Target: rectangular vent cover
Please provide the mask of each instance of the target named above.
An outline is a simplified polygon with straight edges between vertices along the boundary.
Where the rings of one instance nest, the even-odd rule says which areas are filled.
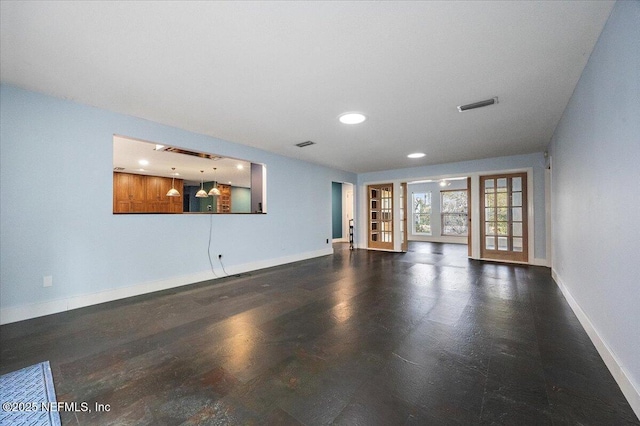
[[[112,170],[117,171],[122,171],[126,169],[123,167],[114,167],[114,169]]]
[[[315,142],[310,141],[306,141],[304,142],[303,142],[296,144],[296,146],[301,148],[309,146],[315,144]]]
[[[164,149],[164,152],[169,152],[181,154],[189,155],[202,158],[210,159],[214,161],[216,161],[222,159],[222,157],[210,154],[198,152],[191,151],[179,148],[172,147],[168,147]]]

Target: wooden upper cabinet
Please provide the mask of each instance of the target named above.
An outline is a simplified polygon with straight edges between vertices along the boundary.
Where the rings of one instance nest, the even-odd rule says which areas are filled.
[[[165,195],[170,188],[171,182],[170,178],[167,186],[167,179],[165,178],[153,176],[146,176],[146,212],[156,213],[169,212],[169,198]]]
[[[141,175],[125,173],[114,173],[113,178],[113,213],[182,213],[183,187],[183,182],[180,178],[175,180],[175,187],[181,193],[180,197],[167,197],[166,194],[172,186],[172,179],[162,177]]]
[[[125,173],[114,173],[114,188],[113,192],[114,196],[114,205],[113,207],[114,213],[139,213],[145,211],[145,176]]]
[[[184,181],[181,179],[176,179],[174,185],[175,189],[179,191],[180,195],[179,197],[166,197],[166,193],[171,189],[172,184],[171,179],[167,179],[168,187],[167,185],[166,190],[164,193],[165,197],[169,199],[169,211],[172,213],[183,213]]]

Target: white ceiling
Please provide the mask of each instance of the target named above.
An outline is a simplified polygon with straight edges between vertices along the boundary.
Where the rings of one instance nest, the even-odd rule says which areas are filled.
[[[418,2],[55,2],[1,2],[0,71],[2,82],[278,153],[348,171],[364,172],[542,151],[548,143],[614,3],[606,1]],[[361,111],[369,117],[362,125],[350,126],[339,123],[336,116],[347,111]],[[500,104],[464,113],[457,112],[456,106],[498,96]],[[407,153],[423,150],[428,156],[415,160],[406,159]],[[299,149],[293,144],[312,139],[317,145]]]
[[[207,182],[212,181],[239,187],[249,188],[251,184],[251,162],[225,157],[217,157],[217,160],[156,149],[156,144],[114,135],[113,142],[113,166],[123,168],[122,172],[156,176],[173,177],[176,172],[176,177],[185,180],[185,184],[195,184],[200,185],[201,181]],[[145,165],[139,164],[142,159],[149,163]]]

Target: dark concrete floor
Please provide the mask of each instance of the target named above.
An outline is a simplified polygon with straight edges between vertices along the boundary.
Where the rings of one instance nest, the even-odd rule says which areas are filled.
[[[110,412],[61,412],[64,425],[327,424],[361,425],[446,424],[594,424],[640,424],[587,336],[551,278],[548,268],[503,265],[466,260],[466,246],[414,243],[406,254],[346,250],[346,245],[337,245],[334,255],[180,289],[114,302],[0,327],[0,374],[50,359],[59,401],[110,404]]]

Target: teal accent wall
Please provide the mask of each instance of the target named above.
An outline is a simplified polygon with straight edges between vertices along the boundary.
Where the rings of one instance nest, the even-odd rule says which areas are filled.
[[[342,183],[332,182],[332,238],[342,238],[343,229],[342,218]]]
[[[235,187],[231,187],[231,213],[251,213],[251,188]]]

